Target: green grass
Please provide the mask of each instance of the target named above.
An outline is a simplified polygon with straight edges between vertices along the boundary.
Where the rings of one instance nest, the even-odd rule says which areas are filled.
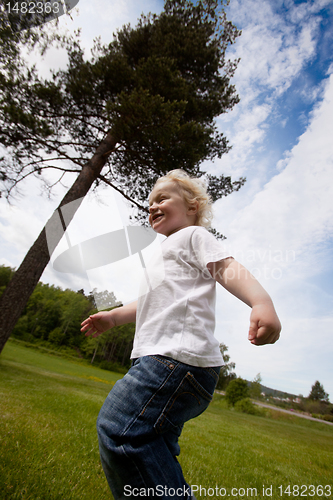
[[[99,410],[113,384],[121,375],[94,368],[83,362],[75,362],[46,354],[12,343],[7,343],[0,360],[0,500],[28,499],[33,500],[102,500],[111,498],[99,461],[98,448],[95,424]],[[254,495],[254,490],[246,492],[247,488],[257,488],[257,498],[294,498],[293,494],[280,496],[279,485],[331,485],[333,495],[333,427],[323,423],[314,422],[276,412],[267,418],[238,413],[227,408],[222,397],[218,396],[203,415],[187,423],[181,438],[181,462],[185,476],[192,485],[201,485],[202,490],[196,494],[197,498],[223,498],[207,488],[225,488],[227,497],[232,488],[244,488],[239,494],[230,498],[247,498]],[[262,496],[263,484],[266,488],[272,485],[273,497]],[[323,495],[309,495],[313,490],[302,490],[311,498],[329,498],[325,489]]]
[[[106,396],[120,375],[45,354],[13,344],[8,342],[0,358],[0,440],[0,499],[60,500],[81,499],[108,499],[110,496],[99,461],[98,447],[95,426],[96,418]]]
[[[263,485],[267,487],[273,485],[273,492],[279,493],[278,485],[333,485],[333,429],[325,424],[317,423],[292,416],[284,417],[281,413],[273,419],[241,414],[229,409],[217,399],[201,417],[188,423],[183,435],[183,448],[186,448],[186,457],[183,461],[183,467],[188,469],[188,479],[191,484],[197,484],[207,487],[225,487],[229,493],[232,488],[257,488],[258,496],[262,496]],[[278,494],[273,498],[280,498]]]

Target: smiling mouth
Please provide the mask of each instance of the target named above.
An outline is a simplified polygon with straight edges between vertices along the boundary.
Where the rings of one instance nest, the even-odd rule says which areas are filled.
[[[156,214],[152,217],[152,221],[155,222],[161,219],[164,215],[165,214]]]

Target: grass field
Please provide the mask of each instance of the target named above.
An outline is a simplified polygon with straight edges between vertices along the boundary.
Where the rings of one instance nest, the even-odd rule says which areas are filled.
[[[75,362],[49,355],[8,342],[0,358],[0,500],[102,500],[111,498],[99,461],[95,422],[100,408],[113,384],[121,375],[91,367],[86,363]],[[227,408],[223,399],[218,395],[205,414],[186,424],[181,439],[182,452],[180,459],[187,480],[196,490],[195,497],[218,499],[228,496],[232,498],[293,498],[298,497],[317,498],[333,498],[333,427],[276,412],[265,418],[238,413]]]

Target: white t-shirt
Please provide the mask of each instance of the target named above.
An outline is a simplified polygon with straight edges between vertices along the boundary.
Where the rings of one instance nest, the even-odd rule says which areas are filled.
[[[158,355],[168,356],[187,364],[200,367],[219,366],[224,364],[219,347],[219,342],[214,338],[215,322],[216,282],[212,277],[207,268],[208,262],[216,262],[230,256],[212,234],[202,227],[198,226],[189,226],[167,237],[161,244],[162,254],[152,259],[147,267],[147,276],[149,283],[149,289],[144,289],[147,285],[143,282],[137,308],[136,323],[136,330],[131,358],[136,358],[147,355]]]

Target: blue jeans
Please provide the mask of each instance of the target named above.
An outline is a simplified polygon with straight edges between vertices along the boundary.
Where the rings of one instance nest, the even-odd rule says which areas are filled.
[[[178,441],[184,422],[201,414],[208,406],[212,398],[217,381],[220,367],[202,368],[191,366],[163,356],[154,355],[141,357],[134,361],[128,373],[116,383],[106,400],[98,416],[97,427],[101,460],[106,477],[115,500],[150,496],[166,500],[191,499],[191,491],[185,480],[177,457],[180,452]]]

